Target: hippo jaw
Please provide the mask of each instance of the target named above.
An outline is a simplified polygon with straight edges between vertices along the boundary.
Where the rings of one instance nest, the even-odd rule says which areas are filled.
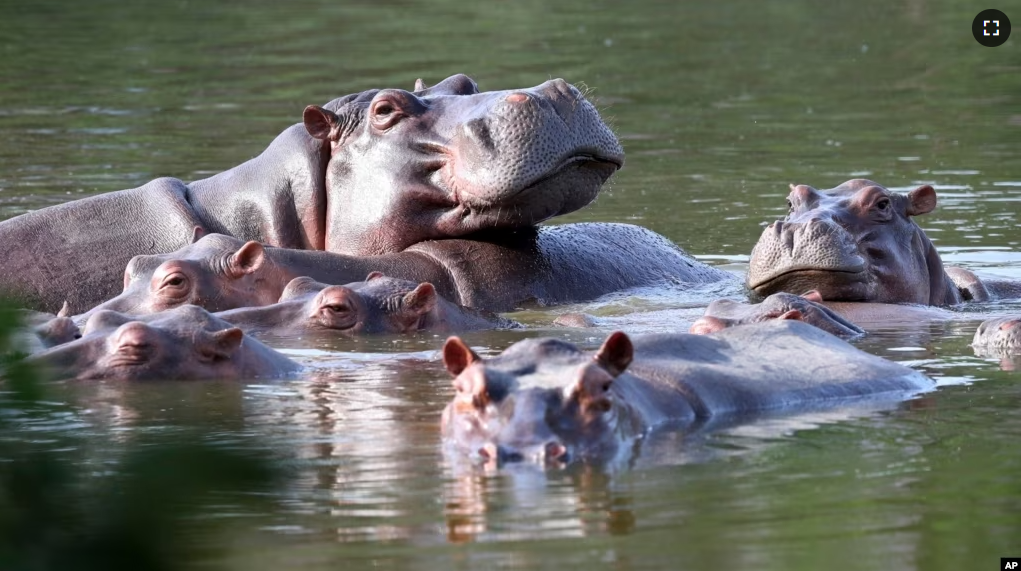
[[[305,127],[312,136],[330,144],[331,156],[327,172],[327,251],[355,255],[375,255],[396,252],[423,240],[457,237],[487,229],[530,226],[558,215],[575,211],[594,200],[605,181],[623,165],[623,151],[616,137],[580,91],[558,78],[533,88],[481,93],[466,76],[454,76],[433,87],[412,92],[395,89],[372,90],[337,100],[324,107],[309,106],[305,113]]]

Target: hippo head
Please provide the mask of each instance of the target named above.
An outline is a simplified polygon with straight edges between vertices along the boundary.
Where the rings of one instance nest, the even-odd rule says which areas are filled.
[[[583,207],[595,199],[603,183],[623,164],[623,149],[594,107],[578,89],[557,78],[532,88],[480,93],[474,81],[463,75],[455,75],[428,89],[419,81],[412,92],[399,89],[375,89],[339,98],[323,107],[309,106],[304,113],[304,125],[311,136],[330,144],[331,156],[326,177],[327,193],[326,250],[356,255],[391,253],[427,239],[460,236],[484,229],[528,226]]]
[[[442,414],[442,430],[448,442],[470,456],[496,463],[525,460],[556,465],[577,459],[604,461],[613,459],[641,434],[642,428],[633,421],[629,406],[612,388],[615,381],[632,361],[633,350],[629,337],[617,331],[608,338],[594,356],[580,351],[572,345],[556,339],[529,339],[518,342],[496,357],[483,360],[457,337],[449,338],[443,348],[444,365],[454,377],[455,397]]]
[[[275,269],[261,244],[254,242],[245,242],[229,236],[209,233],[174,253],[153,255],[138,255],[131,259],[125,270],[123,290],[121,294],[89,311],[84,317],[101,310],[110,310],[128,314],[149,314],[188,304],[197,305],[211,311],[220,311],[237,307],[271,304],[277,300],[286,281]]]
[[[365,281],[341,285],[326,285],[305,277],[295,278],[285,287],[278,303],[268,307],[239,308],[220,315],[229,322],[248,324],[255,328],[282,333],[288,331],[329,331],[352,337],[369,334],[406,333],[419,331],[436,308],[439,296],[432,284],[415,282],[387,277],[378,272],[371,272]]]
[[[988,320],[981,323],[975,334],[972,344],[974,347],[992,352],[996,352],[1021,354],[1021,317],[1002,317]]]
[[[86,323],[81,338],[32,356],[31,360],[49,367],[66,376],[82,380],[232,379],[276,376],[297,370],[298,366],[285,357],[243,334],[241,330],[195,306],[188,305],[150,316],[144,322],[127,315],[105,310],[93,314]]]
[[[820,294],[814,290],[801,295],[779,292],[766,297],[760,304],[747,304],[728,299],[714,300],[707,308],[704,316],[698,319],[690,328],[690,334],[711,334],[736,325],[761,322],[774,319],[803,321],[839,337],[850,338],[864,335],[864,330],[824,305]]]
[[[936,208],[936,191],[929,185],[920,186],[906,195],[895,193],[869,180],[854,179],[826,192],[804,185],[792,185],[788,200],[790,211],[785,219],[768,225],[752,251],[747,284],[754,293],[762,297],[782,291],[798,294],[815,289],[828,301],[857,301],[943,305],[961,302],[960,295],[947,276],[935,247],[911,217],[925,214]]]

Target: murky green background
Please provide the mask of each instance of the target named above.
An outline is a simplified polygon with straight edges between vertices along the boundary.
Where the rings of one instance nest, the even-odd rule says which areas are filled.
[[[1021,6],[935,0],[619,2],[221,1],[140,2],[16,0],[0,3],[0,220],[53,203],[142,184],[161,175],[193,180],[231,167],[257,154],[309,104],[374,86],[411,87],[418,76],[431,83],[457,71],[470,74],[484,90],[531,86],[555,76],[587,85],[625,144],[628,163],[594,205],[563,220],[621,221],[649,226],[706,260],[740,273],[763,223],[783,214],[788,182],[827,188],[861,175],[902,190],[930,182],[939,190],[940,208],[920,221],[948,260],[980,271],[1021,278],[1021,58],[1016,37],[997,49],[983,48],[971,37],[971,21],[980,10],[997,6],[1021,26]],[[299,382],[261,385],[231,383],[64,386],[78,413],[35,428],[95,435],[82,470],[129,442],[199,426],[210,440],[266,449],[293,468],[265,514],[234,509],[228,489],[209,515],[230,521],[230,536],[194,539],[228,546],[227,564],[237,569],[443,568],[992,569],[1002,556],[1021,556],[1021,372],[1000,371],[1000,360],[976,357],[968,344],[977,322],[965,319],[948,324],[886,329],[857,344],[868,351],[917,366],[945,385],[932,395],[883,410],[839,411],[768,421],[715,434],[662,433],[646,442],[632,467],[610,473],[581,467],[549,473],[524,466],[490,473],[442,454],[437,418],[452,389],[435,353],[441,338],[377,339],[352,343],[299,338],[277,343],[318,369]],[[710,294],[740,296],[741,291],[689,292],[654,291],[582,307],[629,331],[686,329]],[[605,331],[471,334],[469,342],[496,352],[523,335],[556,334],[591,346]],[[553,311],[518,315],[537,327],[551,322]]]

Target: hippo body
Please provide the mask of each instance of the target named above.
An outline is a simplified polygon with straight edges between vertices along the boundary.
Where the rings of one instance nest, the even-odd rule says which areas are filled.
[[[268,306],[239,308],[218,313],[217,316],[251,334],[271,333],[275,335],[323,331],[328,331],[347,336],[358,336],[370,334],[427,332],[445,334],[475,330],[517,328],[521,325],[490,313],[470,309],[453,303],[438,295],[432,284],[396,279],[373,272],[362,282],[354,282],[343,286],[322,284],[306,277],[296,278],[285,288],[279,302]]]
[[[330,252],[273,248],[223,235],[208,235],[172,254],[136,256],[125,269],[123,293],[97,307],[132,314],[149,313],[188,303],[216,311],[275,303],[291,280],[304,275],[322,283],[341,284],[358,281],[374,270],[395,278],[433,284],[440,296],[459,305],[485,311],[506,312],[526,304],[547,305],[584,301],[627,288],[665,282],[697,284],[736,279],[730,274],[698,262],[663,237],[641,227],[622,224],[582,223],[497,232],[461,239],[425,241],[399,253],[375,256],[349,256]]]
[[[772,411],[802,411],[873,399],[900,399],[935,386],[930,379],[904,366],[865,353],[815,327],[793,320],[775,320],[730,328],[711,335],[661,334],[636,337],[633,342],[621,332],[613,333],[593,355],[557,339],[529,339],[517,343],[496,357],[482,360],[456,337],[449,338],[443,350],[444,363],[454,377],[456,396],[443,413],[442,430],[446,440],[460,451],[498,461],[529,459],[558,463],[579,459],[599,461],[616,460],[649,430],[668,422],[679,427],[693,428],[710,421]]]
[[[92,315],[83,329],[81,338],[54,347],[30,356],[29,361],[53,370],[61,377],[82,380],[171,380],[275,378],[295,373],[302,368],[283,355],[247,336],[239,329],[196,306],[187,305],[141,318],[105,311]]]
[[[487,229],[528,228],[551,217],[581,208],[596,198],[602,184],[623,164],[623,150],[596,110],[576,89],[558,78],[533,88],[481,93],[471,79],[457,74],[428,89],[419,82],[414,93],[398,89],[374,89],[338,98],[321,107],[308,106],[302,123],[284,130],[260,156],[226,172],[187,184],[177,179],[161,178],[135,189],[109,193],[42,209],[0,223],[0,278],[0,288],[29,308],[53,311],[66,299],[79,312],[119,293],[123,268],[134,255],[170,253],[190,243],[196,233],[221,233],[278,247],[328,251],[354,256],[395,254],[423,241],[464,236]]]
[[[816,289],[827,302],[865,302],[946,306],[969,300],[983,301],[1021,296],[1021,285],[1007,280],[983,280],[965,270],[945,268],[935,248],[924,232],[911,218],[931,212],[936,206],[936,192],[930,185],[923,185],[905,195],[892,192],[868,179],[854,179],[830,190],[820,191],[805,185],[792,185],[788,200],[790,211],[786,219],[768,225],[751,253],[747,285],[754,293],[762,297],[781,291],[797,294]]]

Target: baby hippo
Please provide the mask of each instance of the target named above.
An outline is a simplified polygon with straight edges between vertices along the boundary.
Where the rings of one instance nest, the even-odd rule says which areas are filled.
[[[109,311],[98,312],[91,316],[85,326],[81,338],[32,355],[27,360],[55,370],[61,377],[89,380],[243,379],[277,377],[298,371],[301,367],[281,354],[247,336],[239,329],[198,307],[187,305],[140,318]]]
[[[463,331],[521,327],[517,323],[497,316],[458,305],[442,298],[430,283],[419,283],[385,276],[379,272],[371,272],[364,281],[341,286],[323,284],[307,277],[295,278],[284,289],[279,302],[269,306],[241,308],[220,312],[218,316],[251,334],[268,333],[275,334],[330,330],[347,336],[424,331],[446,334]]]
[[[26,328],[15,334],[15,349],[30,354],[35,353],[51,347],[65,343],[81,337],[80,330],[69,316],[69,305],[65,302],[62,308],[56,315],[47,313],[32,311],[24,311],[21,316]]]
[[[654,428],[668,422],[682,429],[731,423],[770,411],[798,412],[825,408],[865,399],[899,400],[934,386],[932,380],[904,366],[870,355],[819,329],[794,320],[775,320],[729,328],[711,335],[659,334],[630,338],[622,332],[612,333],[594,354],[557,339],[527,339],[514,344],[498,356],[483,360],[457,337],[449,338],[443,348],[443,362],[454,378],[455,396],[443,412],[441,429],[447,443],[459,451],[494,462],[529,460],[558,464],[578,459],[600,462],[626,461],[635,441]]]
[[[854,338],[865,334],[864,330],[824,305],[821,295],[815,291],[811,291],[801,296],[782,292],[770,295],[759,304],[748,304],[726,299],[714,300],[707,308],[704,316],[696,321],[690,329],[690,333],[699,334],[713,333],[736,325],[761,322],[773,319],[802,321],[842,338]]]

